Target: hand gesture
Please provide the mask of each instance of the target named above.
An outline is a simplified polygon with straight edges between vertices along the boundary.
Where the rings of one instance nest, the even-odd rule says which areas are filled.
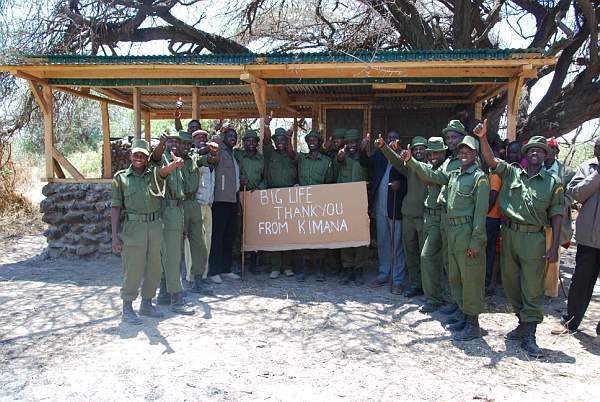
[[[390,148],[391,148],[398,153],[398,152],[400,149],[400,145],[399,140],[394,140],[389,144]]]
[[[183,105],[183,102],[181,96],[179,96],[177,102],[176,100],[175,105],[176,109],[181,109]]]
[[[390,185],[391,190],[395,192],[399,190],[400,188],[400,181],[397,181],[395,180],[391,182]]]
[[[369,148],[370,148],[371,142],[371,134],[369,133],[368,132],[361,142],[361,144],[360,149],[364,151],[365,150]]]
[[[270,124],[273,118],[273,112],[272,109],[266,117],[265,116],[264,122],[265,126],[270,126]]]
[[[487,132],[488,121],[486,118],[483,123],[484,124],[479,124],[474,128],[473,132],[477,137],[482,138],[486,136]]]
[[[382,134],[379,134],[377,139],[375,140],[375,144],[376,148],[381,149],[384,147],[385,143],[384,139],[382,138]]]
[[[182,168],[184,165],[184,160],[180,157],[176,156],[171,150],[170,152],[170,156],[171,154],[172,161],[169,165],[173,165],[177,168]]]
[[[166,131],[162,133],[159,140],[160,144],[162,145],[166,144],[167,140],[168,140],[169,134],[168,130],[164,130]]]
[[[330,136],[328,136],[326,140],[323,144],[322,148],[326,151],[329,151],[331,148],[333,143],[332,142],[332,137]]]
[[[122,251],[122,241],[116,237],[112,239],[112,252],[115,254],[120,254]]]
[[[347,146],[345,146],[338,151],[337,156],[338,161],[343,161],[345,159],[346,147]]]
[[[406,162],[410,160],[412,156],[411,153],[410,148],[407,149],[403,150],[401,150],[398,154],[400,158],[400,159]]]
[[[216,156],[218,154],[219,150],[219,144],[211,141],[206,144],[208,148],[210,153],[212,156]]]

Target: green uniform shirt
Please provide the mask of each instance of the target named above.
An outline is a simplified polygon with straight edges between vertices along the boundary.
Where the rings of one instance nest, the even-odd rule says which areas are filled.
[[[437,200],[441,189],[441,185],[430,183],[426,183],[419,177],[415,171],[407,168],[403,160],[399,158],[398,154],[386,145],[382,150],[383,153],[391,163],[393,167],[407,178],[407,193],[404,198],[401,211],[403,215],[414,217],[422,217],[424,212],[424,207],[435,209],[440,208]]]
[[[164,198],[168,200],[181,200],[185,199],[184,178],[183,169],[176,168],[171,174],[169,174],[165,180],[166,185],[165,188]],[[171,156],[165,151],[162,156],[161,161],[157,164],[161,167],[168,165],[172,160]]]
[[[299,183],[301,186],[312,185],[327,184],[333,182],[333,172],[331,159],[319,152],[315,159],[311,159],[308,153],[300,153],[298,156],[298,169]]]
[[[159,187],[163,187],[165,180],[159,176],[159,166],[150,166],[140,175],[135,172],[131,166],[128,169],[119,171],[115,175],[112,181],[112,206],[123,208],[127,213],[140,214],[145,214],[157,212],[160,208],[160,199],[153,195],[159,192]]]
[[[447,215],[449,219],[464,217],[470,217],[472,222],[472,234],[469,248],[481,250],[486,243],[486,218],[489,202],[489,194],[490,188],[488,179],[484,172],[475,164],[467,168],[464,172],[459,169],[448,172],[441,169],[435,170],[428,166],[411,158],[406,165],[415,170],[419,176],[433,183],[447,186]]]
[[[343,162],[337,161],[337,183],[344,183],[364,181],[368,181],[368,173],[367,169],[362,166],[359,161],[352,158],[347,154]]]
[[[517,165],[509,164],[504,161],[498,161],[498,165],[494,170],[502,179],[502,186],[499,196],[499,205],[502,212],[509,220],[519,224],[523,224],[539,226],[549,226],[551,216],[562,215],[564,206],[564,189],[560,179],[542,169],[535,175],[529,178],[526,170]]]
[[[248,179],[248,183],[246,186],[246,190],[266,189],[267,185],[265,175],[265,164],[263,155],[257,152],[253,155],[249,155],[245,150],[239,149],[234,149],[234,155],[238,163],[240,171],[240,179]]]
[[[442,165],[437,169],[446,173],[450,173],[451,171],[456,170],[461,168],[460,162],[456,156],[452,155],[446,159]],[[437,201],[440,207],[444,207],[447,205],[448,189],[446,185],[443,185],[440,190]]]
[[[297,161],[290,157],[287,151],[281,152],[276,151],[272,144],[263,144],[263,154],[265,162],[265,168],[268,188],[278,188],[294,186],[298,182],[297,167]]]
[[[198,189],[201,175],[200,167],[208,165],[208,155],[191,154],[189,158],[184,158],[184,166],[181,170],[181,175],[183,179],[183,192],[187,199],[195,199],[195,195]]]

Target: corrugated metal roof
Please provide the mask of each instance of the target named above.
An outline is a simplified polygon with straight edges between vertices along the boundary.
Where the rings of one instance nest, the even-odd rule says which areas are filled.
[[[239,54],[217,54],[178,56],[171,55],[157,56],[95,56],[55,54],[24,55],[12,65],[35,64],[174,64],[280,64],[307,63],[355,63],[444,60],[509,59],[520,55],[534,58],[543,56],[541,49],[459,49],[455,50],[417,50],[395,51],[360,51],[349,53],[330,52],[312,53],[269,53],[257,54],[253,53]]]

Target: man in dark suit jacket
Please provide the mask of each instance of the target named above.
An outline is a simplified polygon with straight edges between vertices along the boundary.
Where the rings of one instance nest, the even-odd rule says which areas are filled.
[[[401,294],[406,275],[405,256],[401,238],[402,220],[401,208],[403,199],[406,194],[407,186],[406,178],[393,168],[379,149],[372,152],[372,142],[369,134],[366,136],[359,157],[359,162],[365,167],[369,168],[371,172],[371,179],[368,186],[368,198],[370,215],[376,217],[377,239],[379,266],[379,273],[376,280],[372,283],[370,287],[379,287],[384,286],[388,278],[392,264],[392,250],[395,250],[394,265],[392,280],[392,293]],[[388,144],[400,138],[399,133],[391,130],[386,137]]]

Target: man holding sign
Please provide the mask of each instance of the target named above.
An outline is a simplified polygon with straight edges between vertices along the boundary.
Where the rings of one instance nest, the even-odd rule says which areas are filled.
[[[308,146],[309,153],[302,153],[298,155],[298,166],[299,186],[305,186],[333,183],[333,172],[331,159],[321,153],[321,135],[315,131],[311,131],[305,136],[305,140]],[[315,263],[316,269],[316,281],[325,281],[322,265],[323,254],[322,250],[314,250],[312,253]],[[304,281],[305,277],[305,267],[303,263],[297,276],[298,281]]]
[[[337,183],[344,183],[366,181],[368,180],[368,172],[359,162],[359,145],[361,142],[361,135],[357,129],[348,129],[346,133],[346,146],[339,150],[336,157],[337,163]],[[358,285],[364,284],[363,275],[363,269],[367,262],[368,258],[368,247],[363,246],[359,247],[345,248],[341,250],[341,261],[344,270],[340,279],[340,283],[347,284],[353,280]]]

